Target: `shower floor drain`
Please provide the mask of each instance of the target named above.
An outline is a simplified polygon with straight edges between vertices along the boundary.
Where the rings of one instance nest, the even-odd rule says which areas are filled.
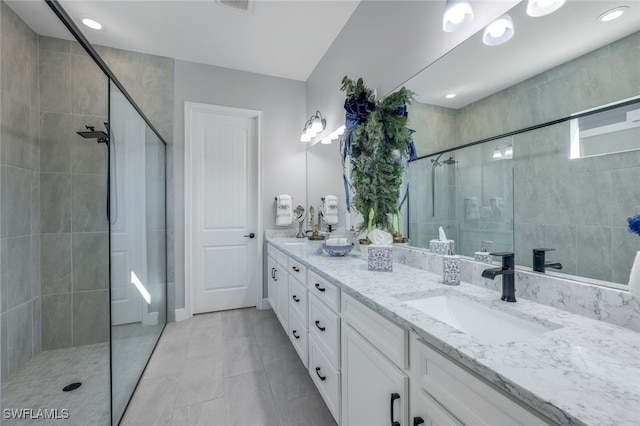
[[[78,389],[81,385],[80,381],[75,383],[72,383],[64,387],[63,390],[65,392],[69,392]]]

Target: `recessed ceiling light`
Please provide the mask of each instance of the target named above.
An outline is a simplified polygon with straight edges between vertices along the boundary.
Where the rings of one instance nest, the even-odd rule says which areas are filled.
[[[545,16],[554,12],[564,5],[567,0],[529,0],[527,6],[527,14],[532,17],[540,17]]]
[[[444,97],[447,99],[451,99],[456,97],[456,94],[455,93],[452,93],[448,94]]]
[[[483,35],[483,43],[489,46],[496,46],[507,42],[514,36],[514,26],[513,21],[509,14],[505,14],[488,25],[485,29]]]
[[[601,14],[598,18],[599,21],[606,22],[611,21],[618,18],[624,14],[629,8],[628,6],[621,6],[607,11]]]
[[[86,26],[94,30],[103,30],[104,26],[99,22],[93,19],[89,18],[82,18],[82,23]]]

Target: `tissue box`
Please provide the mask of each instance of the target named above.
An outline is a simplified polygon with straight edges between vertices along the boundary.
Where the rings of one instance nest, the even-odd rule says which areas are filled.
[[[392,272],[393,266],[393,257],[392,248],[387,246],[382,246],[368,245],[368,270],[375,271],[379,271]]]
[[[436,239],[430,241],[429,248],[431,252],[437,254],[446,255],[450,253],[455,253],[454,246],[454,240],[434,240]]]

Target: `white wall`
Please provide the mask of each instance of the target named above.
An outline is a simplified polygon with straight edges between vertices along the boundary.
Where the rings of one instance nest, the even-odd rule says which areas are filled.
[[[175,61],[174,109],[174,155],[173,160],[175,180],[175,274],[176,308],[184,308],[184,175],[184,101],[235,107],[262,111],[262,174],[263,223],[265,229],[275,228],[274,196],[284,193],[292,195],[295,203],[304,204],[306,197],[305,145],[298,140],[306,118],[305,108],[306,86],[304,82],[272,77],[229,69],[181,61]]]
[[[362,1],[337,38],[316,67],[307,81],[307,117],[319,109],[327,119],[328,132],[344,123],[344,92],[340,92],[341,80],[346,75],[353,79],[362,77],[369,88],[376,89],[379,97],[389,93],[472,35],[519,2],[519,0],[498,0],[479,3],[472,2],[475,16],[474,21],[465,29],[452,33],[447,33],[441,42],[433,42],[442,38],[441,21],[445,0],[427,1]]]

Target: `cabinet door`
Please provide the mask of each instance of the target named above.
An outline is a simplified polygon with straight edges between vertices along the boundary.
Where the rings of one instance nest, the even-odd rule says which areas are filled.
[[[267,261],[267,274],[268,296],[268,300],[271,307],[277,315],[277,292],[276,288],[277,283],[276,278],[277,268],[277,264],[272,256],[268,256]]]
[[[388,426],[396,423],[402,426],[408,426],[408,377],[345,322],[342,327],[342,426],[358,426],[362,425],[373,426]]]
[[[463,426],[463,424],[421,389],[413,389],[412,386],[410,403],[411,409],[411,426]]]

